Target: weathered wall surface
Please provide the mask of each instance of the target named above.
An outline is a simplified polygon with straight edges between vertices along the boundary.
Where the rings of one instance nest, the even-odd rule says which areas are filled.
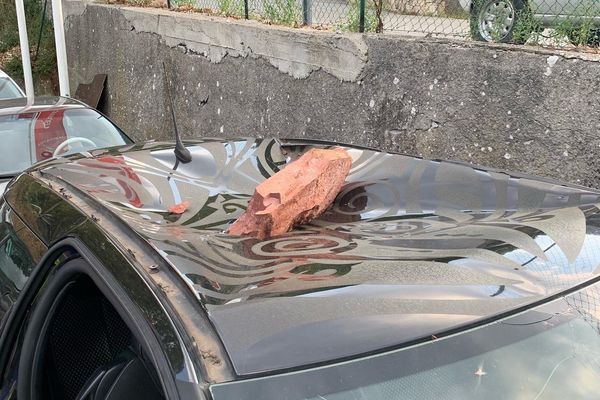
[[[276,28],[251,21],[238,21],[162,10],[130,8],[66,1],[66,33],[72,85],[90,82],[96,73],[108,73],[107,113],[136,139],[170,138],[172,129],[163,76],[163,60],[173,83],[176,113],[183,136],[269,136],[317,138],[364,145],[431,158],[452,159],[530,173],[600,187],[600,62],[573,54],[558,54],[500,46],[406,38],[389,35],[374,36]]]

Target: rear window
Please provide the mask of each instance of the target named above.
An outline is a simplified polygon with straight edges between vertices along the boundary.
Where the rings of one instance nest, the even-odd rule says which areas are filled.
[[[522,314],[450,337],[438,339],[410,348],[330,366],[269,377],[213,386],[211,390],[215,400],[260,398],[266,400],[369,400],[428,399],[463,400],[487,399],[492,400],[517,399],[539,400],[586,399],[597,398],[600,387],[600,286],[597,284]]]

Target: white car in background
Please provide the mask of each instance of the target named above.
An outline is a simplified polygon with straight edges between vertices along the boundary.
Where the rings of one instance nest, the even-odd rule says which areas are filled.
[[[458,0],[464,10],[470,14],[471,24],[471,34],[474,39],[491,42],[504,42],[525,43],[533,31],[548,28],[558,29],[567,36],[570,42],[577,45],[584,44],[596,47],[600,46],[600,1],[596,0],[586,1],[576,0]]]
[[[25,97],[25,94],[21,88],[15,83],[13,79],[0,69],[0,100],[5,99]]]

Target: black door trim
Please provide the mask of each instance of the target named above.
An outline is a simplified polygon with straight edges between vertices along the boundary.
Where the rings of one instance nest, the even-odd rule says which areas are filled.
[[[46,254],[34,272],[23,290],[23,295],[19,297],[7,319],[6,329],[0,338],[0,362],[4,368],[12,347],[3,344],[13,343],[17,338],[28,308],[33,305],[33,315],[40,306],[47,311],[41,314],[47,314],[55,296],[63,289],[57,284],[51,283],[47,291],[42,294],[39,299],[35,299],[42,285],[50,274],[55,274],[59,282],[66,283],[79,273],[91,279],[103,295],[108,299],[142,346],[149,357],[158,374],[162,388],[167,399],[179,399],[177,387],[173,373],[166,356],[154,331],[142,315],[135,304],[120,286],[116,280],[93,254],[77,238],[66,238],[54,245]],[[35,338],[40,330],[32,329],[35,322],[32,318],[31,324],[25,333],[25,342],[29,339],[30,343],[24,342],[22,356],[29,351],[34,354],[35,343],[40,342]],[[20,365],[18,382],[19,398],[28,399],[32,397],[21,397],[21,386],[27,382],[27,387],[31,381],[31,368],[24,368]],[[67,250],[75,250],[79,256],[69,258],[55,268],[51,266],[59,256]],[[29,361],[34,362],[32,357]]]

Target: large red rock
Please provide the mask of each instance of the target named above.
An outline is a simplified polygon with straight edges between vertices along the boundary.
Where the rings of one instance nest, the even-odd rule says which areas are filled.
[[[282,234],[289,231],[296,225],[304,224],[319,216],[330,206],[341,189],[351,166],[352,160],[349,154],[343,149],[311,149],[285,168],[272,176],[257,187],[246,211],[229,227],[229,233],[233,235],[248,235],[261,239]]]

